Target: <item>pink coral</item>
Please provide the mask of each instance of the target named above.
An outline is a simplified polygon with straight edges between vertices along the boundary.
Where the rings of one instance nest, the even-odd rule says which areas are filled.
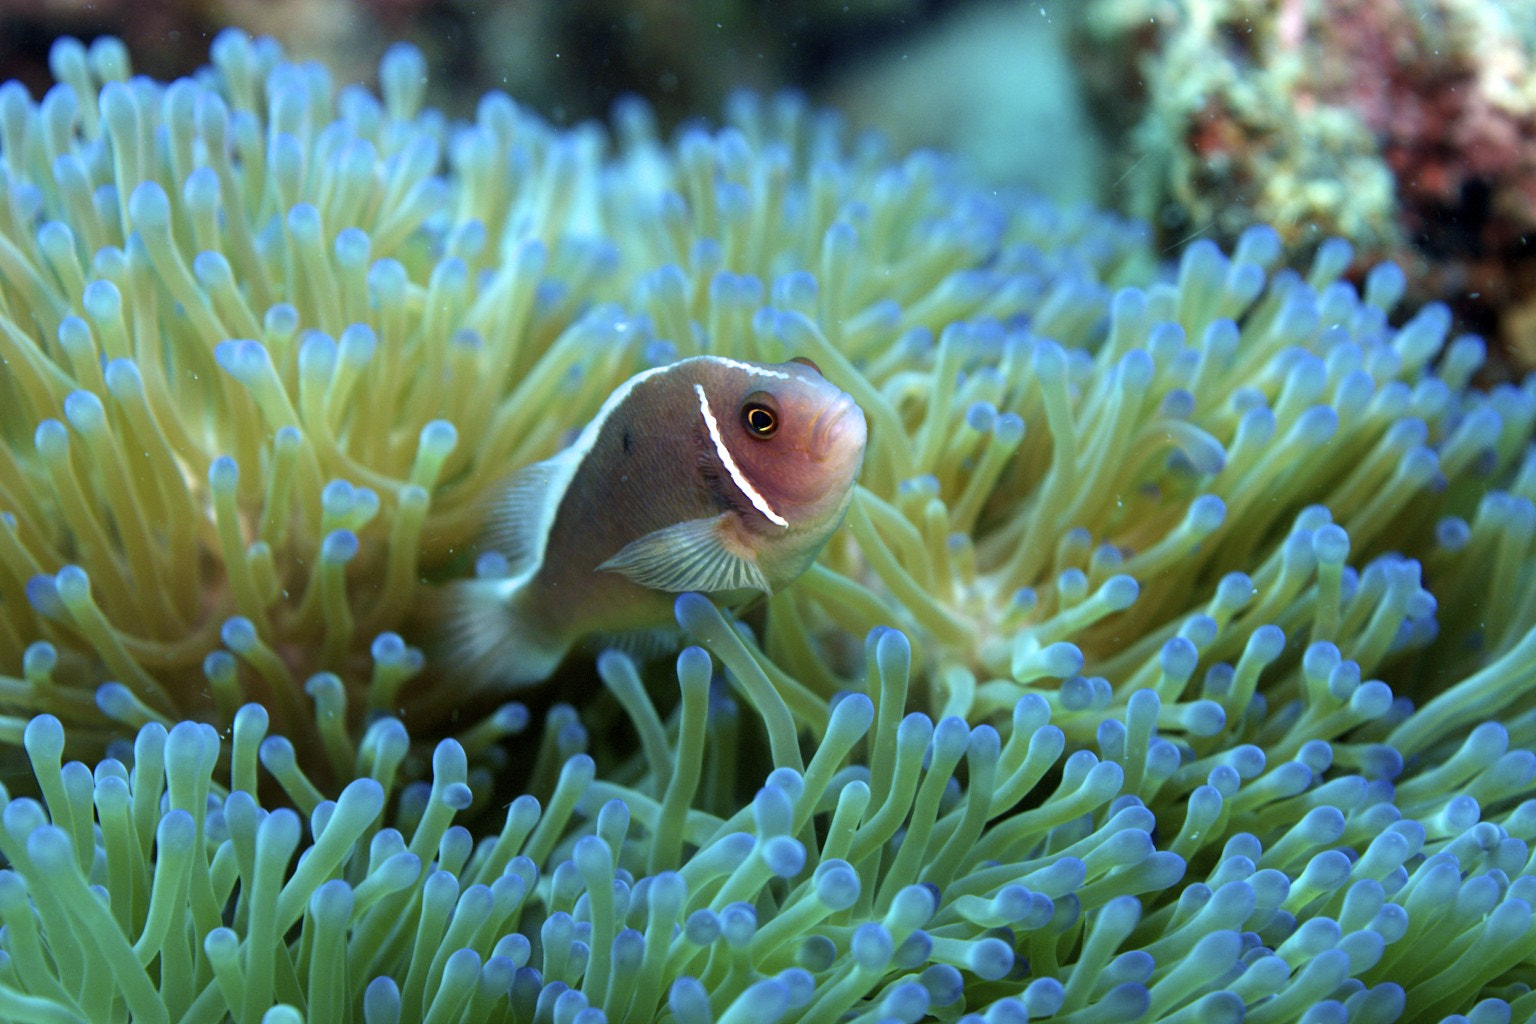
[[[1112,23],[1123,46],[1140,53],[1148,97],[1130,163],[1157,156],[1159,174],[1138,171],[1139,212],[1156,217],[1174,241],[1210,231],[1225,239],[1252,221],[1274,222],[1293,251],[1308,248],[1326,234],[1342,234],[1357,242],[1362,263],[1385,257],[1404,265],[1417,298],[1451,302],[1467,327],[1495,335],[1517,365],[1536,365],[1536,154],[1536,3],[1527,0],[1200,0],[1172,6],[1152,0],[1102,0],[1093,7],[1100,37]]]
[[[1536,225],[1536,115],[1528,96],[1533,82],[1529,56],[1517,39],[1478,5],[1446,0],[1425,3],[1406,0],[1340,0],[1312,25],[1308,66],[1315,69],[1315,89],[1323,99],[1349,107],[1376,136],[1405,200],[1405,214],[1413,215],[1415,206],[1459,206],[1467,186],[1484,186],[1495,192],[1508,192],[1513,204],[1501,212]]]

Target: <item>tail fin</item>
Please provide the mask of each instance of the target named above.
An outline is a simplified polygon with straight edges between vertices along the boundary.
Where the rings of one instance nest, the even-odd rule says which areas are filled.
[[[424,602],[420,617],[426,629],[428,658],[440,674],[461,680],[473,692],[519,689],[540,683],[551,675],[569,651],[570,641],[558,631],[533,622],[527,611],[527,592],[518,579],[473,579],[453,582],[440,587]]]

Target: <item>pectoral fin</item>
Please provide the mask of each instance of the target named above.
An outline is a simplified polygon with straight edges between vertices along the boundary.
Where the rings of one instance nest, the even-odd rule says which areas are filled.
[[[733,550],[724,531],[726,516],[717,517],[684,521],[646,535],[628,544],[615,555],[597,567],[599,571],[617,571],[641,586],[673,593],[696,591],[707,593],[755,588],[768,595],[771,589],[764,574],[750,557]]]

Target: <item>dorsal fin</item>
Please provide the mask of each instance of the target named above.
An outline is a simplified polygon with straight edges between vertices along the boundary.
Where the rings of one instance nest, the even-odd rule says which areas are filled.
[[[505,492],[488,518],[484,538],[485,545],[506,557],[509,577],[516,579],[535,572],[542,564],[549,536],[561,501],[581,464],[595,444],[606,420],[628,397],[636,385],[671,368],[660,366],[638,373],[619,386],[603,404],[596,415],[583,429],[570,446],[548,459],[525,467],[514,474]]]
[[[549,534],[560,502],[578,465],[571,448],[553,457],[525,467],[516,473],[488,519],[484,541],[486,546],[504,556],[507,561],[507,575],[514,578],[521,577],[537,569],[542,561]]]

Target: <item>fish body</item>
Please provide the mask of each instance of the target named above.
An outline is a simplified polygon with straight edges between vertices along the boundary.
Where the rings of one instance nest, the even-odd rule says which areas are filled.
[[[778,590],[806,570],[839,525],[850,503],[866,442],[865,417],[850,396],[829,383],[808,360],[769,365],[703,355],[641,372],[620,386],[568,449],[517,474],[491,519],[484,545],[505,555],[511,572],[503,578],[460,581],[446,586],[438,613],[445,635],[442,659],[449,671],[469,678],[477,687],[514,688],[543,681],[578,642],[593,635],[630,634],[670,624],[675,594],[699,590],[729,604]]]

